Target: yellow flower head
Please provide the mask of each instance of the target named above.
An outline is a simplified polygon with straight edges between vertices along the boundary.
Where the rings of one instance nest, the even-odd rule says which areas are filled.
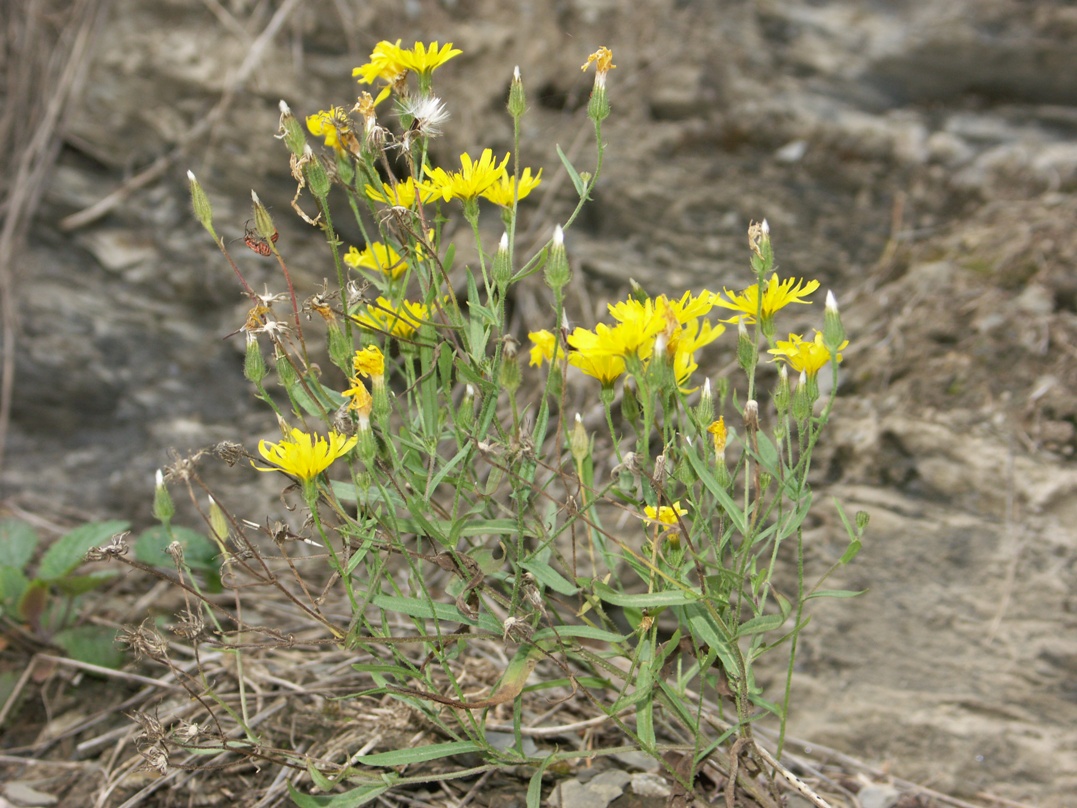
[[[587,61],[581,68],[582,71],[586,71],[592,63],[596,63],[596,87],[601,87],[605,85],[605,79],[606,75],[611,69],[615,69],[617,66],[612,64],[612,52],[609,48],[602,46],[588,57]]]
[[[529,366],[540,367],[544,361],[551,363],[561,359],[564,355],[563,351],[555,335],[546,329],[534,332],[529,332],[528,336],[531,343]]]
[[[502,178],[510,155],[507,152],[501,163],[497,164],[490,149],[485,149],[476,163],[467,153],[461,155],[461,171],[448,173],[444,169],[436,168],[431,171],[426,182],[421,185],[422,189],[430,192],[434,196],[440,196],[447,202],[455,198],[465,200],[474,200]]]
[[[707,432],[712,435],[713,439],[715,452],[716,456],[720,458],[724,456],[727,440],[727,430],[724,421],[724,417],[720,417],[711,423],[707,428]]]
[[[385,297],[379,297],[374,304],[369,304],[364,313],[352,315],[352,319],[362,328],[400,338],[410,338],[428,317],[428,308],[420,303],[404,300],[398,307]]]
[[[384,376],[385,364],[384,356],[381,350],[375,345],[371,345],[356,351],[353,360],[353,368],[358,375],[374,379]]]
[[[568,355],[568,362],[579,369],[587,375],[599,380],[603,387],[611,387],[616,379],[624,373],[626,368],[624,359],[619,356],[611,355],[586,354],[575,351]]]
[[[388,275],[395,279],[405,272],[408,267],[407,263],[392,247],[379,242],[372,242],[360,252],[354,245],[343,258],[344,263],[354,268],[361,268]]]
[[[395,44],[383,40],[376,45],[370,55],[368,63],[353,69],[352,77],[357,77],[360,83],[373,84],[375,80],[380,79],[391,85],[400,79],[407,71],[399,39]],[[382,95],[378,99],[375,103],[380,102]]]
[[[417,197],[424,204],[434,197],[434,191],[422,189],[416,184],[414,177],[408,177],[407,179],[396,183],[395,188],[388,183],[383,183],[381,192],[369,183],[365,187],[365,192],[368,198],[374,201],[381,202],[391,206],[414,209]]]
[[[293,428],[289,435],[276,444],[262,440],[259,444],[259,453],[274,466],[270,467],[251,466],[260,471],[279,471],[295,476],[307,483],[325,470],[338,458],[344,455],[354,447],[357,441],[355,436],[348,438],[334,430],[329,432],[328,439]]]
[[[648,520],[655,523],[667,526],[672,526],[677,525],[679,518],[688,514],[687,509],[682,508],[679,501],[675,501],[671,506],[660,506],[658,509],[653,506],[646,506],[644,510]]]
[[[407,69],[419,75],[428,74],[462,52],[461,50],[453,48],[452,42],[440,47],[436,41],[427,46],[417,41],[411,49],[400,49],[398,56],[401,64]]]
[[[368,418],[373,408],[373,398],[362,381],[356,377],[350,380],[353,386],[350,389],[343,391],[342,395],[351,399],[349,405],[349,409],[356,411],[362,418]]]
[[[822,332],[816,332],[813,340],[809,342],[803,340],[800,335],[790,334],[788,341],[778,341],[776,348],[767,351],[776,356],[774,361],[785,360],[795,372],[804,372],[809,378],[813,377],[830,362],[831,355],[828,349],[823,345],[823,336]],[[843,349],[849,344],[847,339],[838,348]],[[843,360],[840,352],[836,358],[839,363]]]
[[[486,199],[495,204],[505,208],[511,208],[514,203],[514,194],[516,190],[516,178],[506,173],[496,182],[484,191],[481,195]],[[541,168],[536,176],[532,177],[530,168],[525,168],[520,175],[518,199],[522,199],[529,195],[532,190],[540,184],[542,172]]]
[[[762,320],[766,322],[771,321],[777,311],[792,303],[809,304],[804,298],[814,292],[819,286],[819,282],[815,280],[807,281],[790,278],[780,281],[776,272],[764,286],[763,297],[760,305],[758,285],[754,285],[744,289],[740,294],[723,289],[728,301],[716,294],[713,299],[714,305],[738,311],[743,313],[723,322],[735,323],[742,321],[746,324],[754,323],[757,313],[761,314]]]
[[[342,107],[335,106],[328,110],[322,110],[306,118],[307,127],[312,135],[324,138],[325,145],[341,152],[345,150],[345,140],[354,140],[352,125],[347,113]]]

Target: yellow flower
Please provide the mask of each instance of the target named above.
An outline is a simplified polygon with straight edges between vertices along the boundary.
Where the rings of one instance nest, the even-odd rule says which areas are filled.
[[[352,77],[358,77],[360,83],[373,84],[375,80],[382,79],[391,85],[401,78],[408,68],[404,63],[403,51],[400,47],[400,39],[394,44],[383,40],[376,45],[369,58],[369,62],[353,69]],[[380,94],[376,104],[382,99]]]
[[[610,387],[616,379],[624,373],[626,368],[624,359],[619,356],[609,355],[584,354],[579,352],[571,352],[568,357],[568,362],[579,369],[587,375],[599,380],[604,387]]]
[[[429,46],[425,46],[420,42],[416,42],[411,49],[400,49],[398,55],[399,63],[417,74],[428,74],[462,52],[461,50],[453,48],[452,43],[448,43],[439,48],[438,41],[433,41]]]
[[[658,509],[653,506],[646,506],[644,510],[646,516],[649,521],[664,525],[671,526],[677,525],[679,517],[687,515],[688,511],[680,506],[680,502],[676,501],[670,506],[660,506]]]
[[[533,367],[540,367],[544,360],[552,364],[556,360],[560,359],[565,355],[554,334],[547,330],[541,330],[534,332],[529,332],[528,336],[532,344],[529,365]]]
[[[485,149],[476,163],[467,153],[461,155],[461,171],[449,173],[440,168],[436,168],[431,171],[426,182],[421,184],[421,188],[435,196],[440,196],[447,202],[455,198],[466,200],[474,200],[502,178],[505,174],[505,167],[509,159],[508,152],[499,165],[495,163],[491,149]]]
[[[727,439],[727,430],[724,421],[724,417],[720,417],[707,427],[707,432],[712,435],[716,455],[720,460],[724,455]]]
[[[338,458],[344,455],[354,447],[357,441],[357,437],[348,438],[335,431],[329,431],[328,439],[292,428],[289,436],[276,443],[270,443],[264,440],[259,442],[259,453],[274,466],[270,467],[258,467],[252,462],[252,466],[259,471],[279,471],[296,476],[307,483],[325,470]]]
[[[353,378],[349,380],[353,385],[350,389],[343,391],[342,395],[351,399],[349,405],[349,409],[356,411],[361,417],[368,418],[373,407],[373,397],[359,378]]]
[[[367,183],[365,187],[365,193],[369,199],[392,206],[402,207],[411,209],[415,207],[416,197],[424,204],[434,197],[434,192],[426,189],[420,189],[416,183],[414,177],[409,177],[405,180],[398,182],[395,187],[388,183],[382,183],[382,192]]]
[[[324,138],[325,145],[339,151],[344,151],[345,147],[342,139],[355,138],[352,134],[352,125],[347,113],[342,107],[335,106],[328,110],[322,110],[306,118],[307,129],[315,136]]]
[[[789,278],[780,282],[776,272],[764,286],[763,297],[761,307],[759,299],[759,289],[757,285],[750,286],[738,294],[724,288],[724,293],[729,300],[724,300],[717,293],[713,298],[714,305],[742,312],[743,313],[723,322],[735,323],[742,321],[747,324],[754,323],[757,313],[761,314],[763,321],[771,321],[775,312],[788,305],[794,303],[808,304],[810,301],[802,299],[816,290],[820,286],[817,280],[806,281]]]
[[[604,86],[606,74],[612,69],[617,68],[612,63],[612,51],[608,48],[603,46],[589,56],[587,61],[581,68],[582,71],[586,71],[592,63],[596,63],[596,86]]]
[[[514,203],[514,195],[516,187],[516,179],[506,173],[496,182],[484,191],[481,195],[491,202],[502,207],[511,208]],[[518,199],[524,199],[536,187],[540,184],[542,172],[541,168],[536,176],[532,177],[530,168],[525,168],[520,175]]]
[[[364,313],[352,315],[352,319],[362,328],[400,338],[410,338],[428,317],[428,308],[420,303],[405,300],[397,307],[385,297],[379,297],[374,304],[369,304]]]
[[[791,334],[789,341],[778,341],[776,348],[767,351],[776,356],[774,361],[785,360],[794,371],[806,373],[809,378],[813,377],[830,362],[831,355],[828,349],[823,345],[823,334],[817,331],[812,342],[805,342],[799,335]],[[849,344],[847,339],[839,346],[839,350],[843,349]],[[843,360],[840,352],[836,358],[839,363]]]
[[[358,375],[372,378],[383,377],[385,365],[384,356],[381,350],[376,345],[371,345],[356,351],[353,360],[353,368]]]
[[[364,250],[360,251],[353,245],[343,259],[344,263],[354,268],[361,268],[389,275],[395,279],[405,272],[408,267],[407,263],[392,247],[379,242],[371,242]]]

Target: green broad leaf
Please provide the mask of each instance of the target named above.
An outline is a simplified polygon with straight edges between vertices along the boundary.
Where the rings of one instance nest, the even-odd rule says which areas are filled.
[[[619,592],[597,580],[593,585],[594,593],[604,601],[617,606],[645,609],[661,607],[686,605],[698,602],[701,596],[698,592],[691,590],[687,592],[680,590],[672,590],[659,592],[635,594],[628,594]]]
[[[765,633],[777,629],[784,623],[785,619],[781,614],[775,615],[764,615],[750,619],[741,624],[737,629],[737,637],[742,637]]]
[[[53,583],[60,592],[69,597],[74,597],[93,590],[116,578],[119,573],[115,570],[101,570],[85,575],[69,575]]]
[[[38,569],[37,578],[46,581],[53,581],[65,576],[82,564],[86,554],[90,549],[106,544],[114,535],[127,529],[129,525],[127,521],[112,520],[81,525],[59,539],[45,552]]]
[[[557,627],[555,635],[554,629],[548,627],[537,630],[531,639],[534,643],[557,638],[578,638],[613,644],[618,644],[628,640],[627,636],[612,632],[593,626],[584,625],[574,626]]]
[[[365,755],[357,757],[355,761],[367,766],[392,767],[415,764],[469,753],[484,752],[484,747],[480,744],[470,741],[453,741]]]
[[[638,670],[634,688],[639,692],[643,692],[647,696],[637,705],[636,718],[636,729],[640,745],[644,750],[653,749],[656,743],[653,710],[653,689],[655,680],[653,667],[654,659],[654,649],[648,636],[640,644],[637,658]]]
[[[867,592],[869,590],[821,590],[811,593],[805,597],[805,601],[818,598],[830,598],[845,599],[857,597]]]
[[[781,477],[780,470],[780,461],[777,449],[773,443],[765,433],[760,430],[757,434],[758,448],[758,460],[766,471],[776,478]]]
[[[582,199],[586,193],[586,187],[584,182],[567,157],[562,150],[560,146],[555,144],[557,153],[571,180],[577,192],[578,196]]]
[[[330,793],[335,789],[335,784],[315,767],[312,762],[308,761],[306,770],[311,779],[312,783],[319,789],[325,792]]]
[[[39,542],[38,537],[30,525],[18,519],[2,519],[0,523],[0,567],[9,567],[18,570],[25,570],[33,555]]]
[[[707,490],[720,504],[739,534],[743,536],[748,535],[747,523],[743,512],[733,500],[729,493],[720,485],[710,469],[702,459],[698,457],[694,451],[686,451],[682,454],[689,462],[697,477]]]
[[[536,559],[520,562],[520,567],[532,574],[541,585],[562,595],[571,596],[577,594],[578,588],[562,576],[547,563]]]
[[[20,569],[8,566],[0,566],[0,607],[4,611],[16,611],[19,603],[25,592],[30,582]]]
[[[303,386],[297,382],[289,391],[291,397],[309,416],[320,420],[324,419],[327,413],[331,413],[340,407],[344,402],[344,398],[337,392],[323,388],[316,383],[307,383],[314,392],[316,399],[312,397]]]
[[[62,630],[53,635],[52,642],[59,646],[72,658],[90,664],[112,669],[119,669],[125,661],[125,654],[115,645],[116,630],[108,627],[87,625]]]
[[[355,808],[372,802],[391,788],[391,784],[380,783],[363,785],[344,793],[333,795],[323,795],[315,796],[301,794],[289,781],[287,785],[290,797],[298,808]]]
[[[414,618],[473,625],[477,623],[461,613],[454,604],[449,604],[436,602],[432,603],[416,598],[379,594],[373,600],[374,605],[385,610],[400,613]],[[477,622],[479,629],[500,635],[503,631],[500,622],[486,612],[481,612]]]
[[[186,564],[192,569],[201,571],[218,569],[220,565],[220,549],[218,545],[202,534],[185,527],[173,527],[169,530],[159,525],[148,528],[140,534],[135,544],[135,558],[148,566],[167,568],[174,568],[172,557],[167,554],[166,549],[173,541],[179,542],[184,552],[183,557]]]

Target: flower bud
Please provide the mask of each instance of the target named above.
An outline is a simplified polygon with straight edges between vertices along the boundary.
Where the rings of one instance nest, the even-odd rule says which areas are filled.
[[[223,549],[225,549],[225,543],[229,536],[230,531],[227,518],[223,510],[218,504],[212,496],[209,496],[209,525],[212,539]]]
[[[248,332],[246,336],[246,348],[244,366],[244,375],[246,379],[258,387],[267,375],[267,368],[256,337]]]
[[[832,357],[838,357],[845,343],[846,333],[841,321],[837,301],[832,292],[828,290],[825,303],[823,337],[823,343]]]
[[[578,412],[575,417],[575,424],[570,439],[570,451],[578,466],[589,456],[591,449],[591,442],[582,422],[581,416]]]
[[[779,379],[777,388],[773,396],[773,399],[779,421],[783,420],[790,407],[791,394],[787,368],[785,364],[783,363],[779,365]]]
[[[555,227],[544,271],[545,280],[548,286],[557,293],[567,284],[571,276],[571,271],[569,266],[565,249],[563,231],[560,225]]]
[[[473,385],[467,384],[465,389],[465,393],[456,414],[456,421],[459,428],[465,433],[469,433],[475,419],[475,406],[476,402],[475,389]]]
[[[515,339],[507,335],[504,339],[504,350],[500,373],[500,382],[502,387],[513,395],[518,389],[521,382],[521,371],[517,357],[517,344]]]
[[[307,145],[303,157],[304,177],[313,196],[323,203],[329,192],[331,184],[328,173],[321,161]]]
[[[275,240],[274,237],[278,232],[267,209],[261,202],[256,192],[252,190],[251,194],[252,198],[255,227],[255,231],[268,244],[272,246]],[[276,247],[271,247],[274,251]]]
[[[167,527],[175,513],[175,507],[167,488],[165,485],[162,471],[158,469],[155,476],[155,489],[153,507],[153,516]]]
[[[866,529],[870,520],[870,515],[867,511],[856,511],[855,518],[855,522],[858,534],[858,538]]]
[[[279,130],[278,135],[292,154],[298,157],[302,155],[307,145],[305,134],[302,126],[292,113],[286,102],[281,99],[279,106],[281,112]]]
[[[525,95],[519,65],[514,68],[514,73],[510,88],[507,107],[510,114],[515,120],[519,120],[525,111],[526,107]]]
[[[759,413],[758,402],[753,399],[746,401],[744,408],[743,417],[746,430],[750,435],[758,431],[759,427]]]
[[[742,318],[738,322],[737,360],[742,369],[748,374],[752,374],[757,358],[755,344],[750,336]]]
[[[710,378],[706,378],[700,397],[700,399],[695,411],[696,419],[699,424],[708,424],[712,422],[714,418],[714,401],[712,393]]]
[[[208,197],[192,171],[187,171],[193,210],[196,218],[215,240],[218,239],[212,224],[212,210]]]
[[[512,276],[512,268],[509,247],[508,233],[506,231],[500,240],[498,249],[494,256],[491,270],[494,283],[502,296],[504,295]]]
[[[800,375],[796,389],[792,397],[792,414],[797,423],[803,428],[811,414],[815,398],[812,394],[811,390],[814,385],[814,381],[803,370]]]

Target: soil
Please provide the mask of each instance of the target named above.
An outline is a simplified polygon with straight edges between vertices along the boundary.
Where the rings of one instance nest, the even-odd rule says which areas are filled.
[[[84,518],[123,518],[149,525],[153,470],[180,453],[227,438],[251,444],[273,431],[242,380],[242,355],[225,336],[242,323],[243,303],[228,269],[187,211],[185,171],[192,166],[210,193],[223,232],[239,239],[251,186],[272,206],[303,283],[313,289],[324,273],[316,238],[288,211],[293,188],[275,130],[281,96],[301,115],[352,97],[351,73],[380,38],[451,41],[465,52],[437,77],[453,118],[439,153],[509,148],[512,134],[502,107],[513,65],[521,65],[530,104],[523,148],[528,164],[544,169],[545,196],[527,212],[530,238],[544,238],[572,201],[552,144],[586,163],[588,127],[583,111],[592,79],[578,68],[598,45],[611,46],[617,67],[608,78],[613,111],[602,131],[608,150],[596,201],[568,236],[579,318],[590,318],[634,279],[653,292],[745,286],[748,221],[768,219],[782,274],[818,279],[838,296],[850,341],[838,401],[816,468],[817,518],[807,534],[810,567],[826,569],[846,546],[832,498],[872,516],[864,550],[832,584],[867,592],[856,601],[817,601],[799,654],[790,750],[822,745],[874,765],[873,783],[892,776],[977,805],[1068,806],[1077,794],[1077,232],[1077,11],[1071,3],[958,0],[901,3],[648,0],[627,8],[610,0],[508,4],[485,0],[298,4],[210,131],[186,143],[183,135],[209,113],[258,34],[287,3],[113,0],[95,50],[86,95],[66,127],[60,155],[15,275],[20,317],[15,401],[2,479],[5,508],[58,529]],[[65,711],[70,719],[93,713],[88,704],[45,685],[3,737],[4,748],[25,747]],[[65,805],[97,805],[99,783],[52,772],[53,782],[5,757],[5,780],[30,782]],[[172,160],[160,178],[127,194],[107,215],[72,229],[63,222],[164,155]],[[221,469],[208,477],[226,496],[274,513],[276,492],[266,480]],[[534,300],[516,300],[520,333],[544,321],[539,286]],[[271,275],[252,253],[242,264],[257,289]],[[0,657],[7,668],[26,666],[26,650],[12,645]],[[489,791],[522,805],[522,780]],[[110,597],[139,598],[134,581]]]

